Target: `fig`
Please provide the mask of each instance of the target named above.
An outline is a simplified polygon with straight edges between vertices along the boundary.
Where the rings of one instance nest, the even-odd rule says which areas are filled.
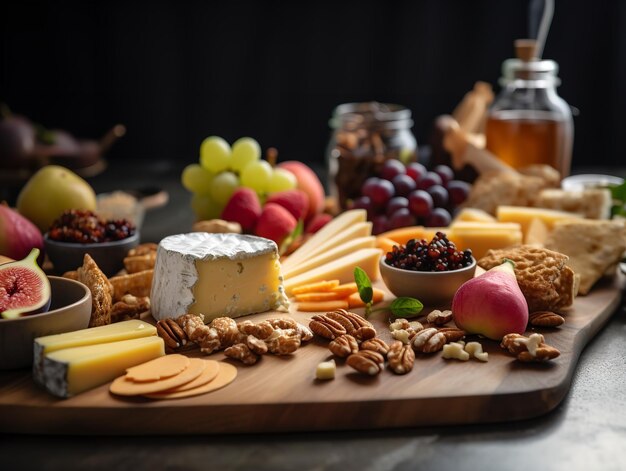
[[[4,204],[0,204],[0,254],[11,258],[15,260],[20,260],[26,257],[33,248],[37,248],[41,251],[38,262],[43,264],[43,238],[38,228],[30,221],[16,211]]]
[[[47,311],[50,305],[51,297],[51,288],[48,278],[38,265],[36,260],[40,253],[39,249],[33,248],[27,257],[21,260],[7,263],[0,265],[0,316],[5,319],[13,319],[28,315]]]
[[[35,129],[31,122],[26,118],[22,116],[12,114],[5,104],[0,105],[0,114],[3,118],[0,122],[0,163],[3,167],[10,168],[18,168],[24,165],[35,146]]]
[[[514,262],[506,259],[502,264],[491,269],[479,276],[465,282],[456,292],[452,304],[452,309],[455,325],[469,334],[480,334],[493,340],[501,340],[504,335],[511,333],[524,334],[528,321],[528,306],[526,300],[519,287],[514,271]]]

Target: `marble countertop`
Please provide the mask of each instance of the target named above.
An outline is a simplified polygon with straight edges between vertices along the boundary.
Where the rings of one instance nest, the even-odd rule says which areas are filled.
[[[180,470],[186,469],[329,470],[356,469],[360,470],[467,469],[483,471],[492,470],[626,470],[626,454],[622,451],[626,440],[626,303],[622,302],[612,318],[582,352],[568,395],[555,410],[539,418],[502,424],[403,429],[399,430],[216,436],[105,437],[0,435],[0,453],[3,469],[95,469],[120,470],[157,469]],[[157,240],[172,232],[171,228],[190,227],[192,217],[189,212],[171,210],[187,203],[188,195],[181,191],[176,177],[157,180],[170,195],[169,203],[164,207],[152,210],[146,216],[141,236],[145,240]],[[105,175],[93,184],[99,192],[118,188],[119,180]],[[123,181],[134,188],[154,185],[154,176],[145,176]],[[162,172],[176,175],[164,167]]]

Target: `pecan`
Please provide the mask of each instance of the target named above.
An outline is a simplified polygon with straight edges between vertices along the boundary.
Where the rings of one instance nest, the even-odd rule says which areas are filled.
[[[525,362],[546,361],[558,357],[560,354],[559,350],[545,343],[543,335],[535,333],[527,337],[517,334],[508,334],[503,337],[501,344],[502,347],[508,349],[510,353],[516,354],[518,360]]]
[[[264,340],[267,345],[269,352],[278,355],[287,355],[295,352],[301,346],[301,336],[297,329],[275,329],[271,336]]]
[[[447,342],[456,342],[464,338],[466,334],[466,332],[462,330],[455,327],[444,327],[438,329],[439,332],[444,334],[446,338]]]
[[[162,338],[167,346],[172,349],[176,349],[185,345],[188,339],[186,334],[182,328],[177,324],[175,320],[167,318],[169,319],[164,319],[157,322],[156,327],[158,335]]]
[[[376,337],[376,330],[372,324],[361,316],[355,313],[347,311],[343,309],[337,309],[339,310],[329,312],[325,315],[329,318],[341,324],[345,328],[347,333],[353,336],[360,341],[361,341]]]
[[[313,333],[325,338],[332,340],[339,336],[347,333],[345,327],[337,321],[330,318],[325,315],[314,315],[310,321],[309,326]]]
[[[382,370],[384,362],[383,356],[379,353],[369,350],[360,350],[360,351],[349,356],[346,361],[346,364],[361,373],[373,376],[379,374]]]
[[[229,347],[224,350],[225,355],[230,358],[236,359],[247,365],[252,365],[256,363],[259,359],[259,355],[255,354],[246,344],[242,343],[238,343]]]
[[[409,372],[413,369],[415,358],[415,354],[412,348],[400,341],[395,341],[390,345],[387,357],[389,366],[392,371],[397,374],[405,374]]]
[[[429,353],[440,351],[446,343],[447,339],[445,335],[434,328],[427,328],[416,333],[411,340],[412,346],[416,352]]]
[[[443,325],[447,323],[452,320],[452,311],[448,310],[441,311],[439,310],[432,310],[426,318],[427,322],[438,326]]]
[[[331,352],[338,357],[344,358],[350,355],[359,351],[359,346],[356,339],[351,335],[345,334],[337,337],[329,343],[328,347]]]
[[[551,311],[537,311],[530,314],[529,318],[529,322],[531,326],[540,327],[556,327],[562,325],[564,322],[564,318],[558,314]]]
[[[385,357],[388,353],[389,347],[385,341],[377,337],[375,338],[369,339],[363,342],[360,346],[361,350],[369,350],[377,352]]]

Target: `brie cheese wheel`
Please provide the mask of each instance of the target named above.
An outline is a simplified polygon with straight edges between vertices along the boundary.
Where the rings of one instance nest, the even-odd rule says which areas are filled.
[[[202,314],[206,323],[219,316],[235,317],[282,308],[288,308],[288,300],[285,294],[277,244],[271,240],[255,236],[226,233],[214,233],[197,232],[166,237],[159,243],[151,292],[151,311],[155,319],[175,318],[186,313]]]

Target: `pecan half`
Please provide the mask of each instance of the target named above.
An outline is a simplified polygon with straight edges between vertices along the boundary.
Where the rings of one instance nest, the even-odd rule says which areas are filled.
[[[559,326],[563,324],[565,320],[563,317],[558,314],[551,311],[537,311],[529,314],[529,325],[537,327],[555,327]]]
[[[341,324],[325,315],[314,315],[310,321],[309,326],[313,333],[325,338],[332,340],[339,336],[347,333],[346,328]]]
[[[188,338],[184,330],[178,325],[174,319],[168,319],[163,319],[157,322],[156,327],[158,335],[162,338],[167,346],[172,349],[176,349],[184,346],[187,342]]]
[[[549,345],[545,344],[543,334],[534,333],[527,337],[517,334],[508,334],[503,337],[501,344],[502,347],[508,349],[509,352],[516,355],[518,360],[525,362],[537,362],[546,361],[557,357],[561,354],[559,350]]]
[[[340,309],[326,313],[326,316],[331,319],[341,324],[345,328],[347,333],[355,337],[357,340],[362,341],[375,337],[377,333],[373,325],[361,316],[355,313],[347,311],[343,309]]]
[[[411,340],[412,347],[416,352],[425,353],[433,353],[442,350],[444,344],[446,344],[447,340],[446,336],[435,328],[427,328],[416,333]]]
[[[440,326],[445,324],[452,320],[453,314],[452,316],[452,311],[448,310],[441,311],[439,310],[433,310],[427,315],[426,320],[428,323]]]
[[[329,350],[336,356],[342,358],[348,357],[350,355],[359,351],[359,346],[357,340],[353,336],[348,334],[344,334],[339,336],[330,342],[328,346]]]
[[[444,327],[438,329],[439,332],[444,334],[446,338],[447,342],[456,342],[464,338],[466,334],[466,332],[462,330],[455,327]]]
[[[413,369],[415,358],[415,354],[411,346],[405,344],[400,341],[395,341],[390,345],[387,357],[389,367],[395,374],[405,374],[409,372]]]
[[[380,373],[383,369],[384,359],[382,355],[376,352],[368,350],[360,350],[360,351],[349,356],[346,361],[346,364],[361,373],[374,376]]]
[[[388,355],[389,347],[385,341],[377,337],[375,338],[369,339],[363,342],[360,346],[360,350],[367,350],[374,351],[384,356]]]

